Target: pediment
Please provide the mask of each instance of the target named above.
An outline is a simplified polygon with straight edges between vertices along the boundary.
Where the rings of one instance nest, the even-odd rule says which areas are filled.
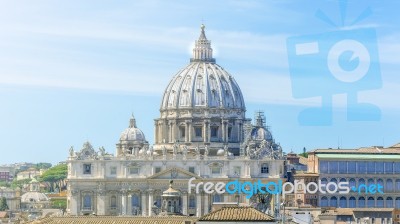
[[[203,178],[199,176],[181,168],[175,167],[171,167],[164,170],[147,178],[148,179],[189,179],[193,177],[197,179],[201,179]]]

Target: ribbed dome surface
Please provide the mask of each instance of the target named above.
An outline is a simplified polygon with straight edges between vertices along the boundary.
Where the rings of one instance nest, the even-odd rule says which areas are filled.
[[[200,62],[191,62],[188,66],[177,73],[172,79],[166,89],[162,102],[161,109],[188,108],[200,107],[221,108],[236,108],[240,109],[245,107],[243,97],[240,89],[233,77],[220,66],[214,63],[204,62],[198,61]]]
[[[133,115],[132,116],[130,120],[129,127],[122,132],[120,136],[120,141],[131,141],[140,142],[144,142],[146,141],[144,133],[136,126],[136,121]]]
[[[39,202],[48,201],[49,199],[45,194],[38,192],[27,192],[21,196],[21,202],[24,203],[30,203]]]

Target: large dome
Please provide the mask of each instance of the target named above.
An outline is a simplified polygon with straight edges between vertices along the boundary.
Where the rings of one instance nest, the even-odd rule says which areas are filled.
[[[241,91],[238,85],[232,76],[220,66],[215,63],[215,59],[212,56],[212,50],[210,41],[207,40],[204,30],[204,26],[202,26],[200,37],[196,42],[191,63],[177,73],[172,79],[166,89],[163,98],[161,106],[161,110],[175,109],[202,108],[216,108],[239,109],[244,109],[245,105]]]

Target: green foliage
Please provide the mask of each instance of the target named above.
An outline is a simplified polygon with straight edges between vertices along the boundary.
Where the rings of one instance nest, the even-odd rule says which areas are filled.
[[[308,158],[308,153],[306,152],[307,153],[304,153],[298,154],[303,157]]]
[[[67,178],[68,169],[66,164],[59,164],[45,171],[38,179],[41,182],[48,182],[50,186],[50,191],[53,192],[55,187],[57,184],[59,182]]]
[[[30,183],[32,179],[26,178],[28,179],[24,179],[20,180],[14,179],[11,184],[11,188],[15,189],[15,188],[19,187],[18,188],[22,189],[25,184],[29,184]]]
[[[11,183],[6,181],[0,181],[0,187],[11,187]]]
[[[7,198],[4,197],[0,198],[0,211],[5,211],[9,209],[7,203],[6,199]]]
[[[68,172],[66,164],[59,164],[61,165],[57,165],[45,171],[40,177],[40,181],[53,182],[54,182],[65,179],[67,176],[67,172]]]
[[[47,163],[41,162],[43,163],[37,163],[35,167],[35,168],[39,170],[42,169],[48,169],[52,167],[52,164],[51,163]]]
[[[67,199],[51,199],[51,207],[54,208],[61,209],[65,210],[67,207]]]

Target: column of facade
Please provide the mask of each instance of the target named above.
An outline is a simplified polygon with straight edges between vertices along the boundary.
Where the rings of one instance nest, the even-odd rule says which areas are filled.
[[[142,191],[141,194],[141,204],[142,216],[147,216],[147,201],[146,192]]]
[[[222,134],[221,138],[222,136],[222,141],[225,142],[226,142],[225,136],[226,132],[225,128],[226,124],[225,126],[225,120],[221,120],[221,136]]]
[[[121,193],[121,213],[122,215],[126,215],[127,213],[127,197],[126,192],[127,194],[126,190],[122,190]]]
[[[132,194],[130,194],[128,195],[127,208],[127,215],[132,215]]]
[[[172,122],[169,122],[168,125],[168,134],[169,132],[168,137],[168,142],[171,143],[172,141]]]
[[[207,121],[204,121],[203,126],[203,141],[206,142],[210,142],[208,141],[207,130]]]
[[[102,191],[98,191],[97,194],[97,201],[96,214],[99,215],[107,215],[105,214],[106,212],[106,192]]]
[[[243,137],[242,136],[243,133],[242,132],[243,128],[242,130],[242,125],[243,125],[241,121],[239,122],[238,123],[238,141],[241,142]]]
[[[193,122],[189,121],[188,128],[188,142],[191,142],[192,141],[193,129],[192,123]]]
[[[185,121],[185,142],[189,142],[189,125],[188,121]]]
[[[158,143],[158,121],[156,121],[158,120],[154,121],[154,127],[155,125],[154,132],[154,142],[157,143]]]
[[[151,188],[149,191],[148,189],[148,215],[150,216],[154,215],[152,209],[153,204],[154,200],[153,202],[153,196],[154,192]]]
[[[201,193],[197,194],[196,199],[196,215],[197,217],[201,217],[203,213],[202,212],[202,205],[201,194],[199,194]]]
[[[183,192],[182,203],[182,214],[184,215],[188,215],[188,192]]]
[[[204,194],[204,204],[203,202],[204,206],[204,215],[209,213],[209,194],[205,194],[204,192],[203,196]]]
[[[71,195],[70,198],[68,206],[69,209],[69,213],[72,215],[78,215],[79,203],[78,195],[79,195],[77,191],[76,190],[72,190],[70,194]]]

